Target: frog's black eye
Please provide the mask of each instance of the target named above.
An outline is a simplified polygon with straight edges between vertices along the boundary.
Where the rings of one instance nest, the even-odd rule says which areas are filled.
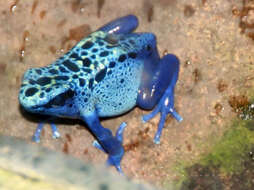
[[[112,45],[117,45],[118,41],[118,39],[116,38],[117,37],[112,34],[108,34],[104,39],[105,41]]]
[[[147,51],[151,51],[151,49],[152,49],[150,45],[146,45],[146,47],[145,47]]]

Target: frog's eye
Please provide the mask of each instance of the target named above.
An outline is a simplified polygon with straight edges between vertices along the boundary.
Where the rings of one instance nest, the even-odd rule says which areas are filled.
[[[115,35],[111,34],[108,34],[105,38],[104,40],[110,44],[112,45],[116,45],[118,42],[118,40]]]

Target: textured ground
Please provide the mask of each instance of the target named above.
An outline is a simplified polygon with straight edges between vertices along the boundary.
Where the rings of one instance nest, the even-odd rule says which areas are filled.
[[[143,184],[130,182],[128,179],[109,171],[104,168],[94,167],[70,156],[57,152],[51,151],[43,147],[39,147],[28,144],[24,141],[13,138],[0,135],[0,190],[36,190],[34,189],[52,190],[118,190],[120,185],[122,190],[155,190],[155,189]]]
[[[0,0],[0,98],[0,134],[14,136],[31,143],[31,137],[37,125],[39,119],[22,112],[19,106],[17,97],[23,73],[29,68],[48,65],[70,48],[83,37],[114,18],[134,13],[139,19],[140,25],[137,31],[153,32],[157,37],[159,51],[161,55],[166,52],[174,53],[180,58],[181,62],[180,74],[175,93],[177,110],[184,119],[180,124],[169,117],[163,132],[160,145],[154,145],[152,141],[159,120],[159,116],[146,124],[142,124],[140,118],[145,112],[137,108],[123,116],[103,121],[103,125],[114,131],[122,121],[126,121],[128,125],[124,135],[124,143],[126,150],[122,163],[123,169],[127,176],[161,186],[165,186],[172,181],[177,181],[182,177],[176,170],[176,165],[182,162],[189,162],[197,160],[202,154],[207,153],[212,146],[224,132],[231,121],[236,115],[229,101],[242,95],[248,99],[253,98],[254,86],[254,55],[252,25],[254,25],[254,11],[253,1],[213,0],[186,0],[178,1],[174,0],[140,1],[131,0],[127,1],[100,0],[96,1],[90,0],[43,0],[26,0],[20,1]],[[93,137],[83,126],[82,122],[59,120],[58,127],[63,138],[56,140],[51,139],[51,132],[49,127],[45,128],[40,145],[58,151],[64,152],[85,161],[90,161],[95,164],[102,164],[106,159],[106,155],[92,147]]]

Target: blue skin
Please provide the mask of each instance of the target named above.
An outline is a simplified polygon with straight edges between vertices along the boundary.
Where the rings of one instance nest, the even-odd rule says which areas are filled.
[[[134,15],[129,15],[110,22],[82,40],[68,52],[53,63],[46,67],[29,69],[24,76],[19,95],[19,100],[24,109],[30,112],[42,114],[57,117],[68,117],[82,119],[93,134],[97,140],[93,145],[108,154],[107,164],[115,166],[118,171],[122,173],[120,163],[124,154],[123,143],[123,132],[126,124],[122,123],[113,137],[111,130],[103,127],[100,122],[99,117],[109,117],[118,115],[126,112],[136,106],[147,110],[154,109],[150,114],[143,116],[143,121],[145,122],[153,118],[156,114],[160,112],[161,116],[157,132],[154,138],[154,143],[159,144],[161,134],[167,115],[171,114],[176,120],[181,121],[182,119],[174,109],[174,88],[178,78],[179,68],[179,61],[175,55],[169,54],[160,59],[156,45],[156,39],[153,33],[132,33],[138,27],[138,20]],[[40,123],[33,137],[33,141],[40,142],[40,134],[44,123]],[[60,136],[55,125],[50,122],[54,139]]]

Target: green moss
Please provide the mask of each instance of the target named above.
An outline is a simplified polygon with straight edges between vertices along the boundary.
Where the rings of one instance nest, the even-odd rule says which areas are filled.
[[[180,189],[183,182],[187,180],[188,180],[188,173],[186,169],[186,167],[190,164],[186,163],[182,163],[184,162],[182,160],[181,163],[176,163],[174,168],[172,168],[175,172],[176,173],[178,174],[178,179],[174,181],[173,182],[174,186],[176,189]],[[163,183],[163,188],[166,189],[171,189],[168,186],[168,181],[172,181],[170,180],[165,180],[164,185]]]
[[[174,168],[172,168],[177,174],[174,183],[176,189],[195,189],[191,187],[197,186],[202,184],[205,188],[209,184],[214,183],[218,190],[217,186],[222,188],[223,184],[223,177],[220,176],[227,176],[229,178],[233,176],[237,176],[237,180],[243,175],[246,169],[246,163],[249,163],[250,157],[250,152],[254,152],[254,120],[244,120],[238,119],[233,121],[231,126],[228,129],[223,136],[218,139],[216,137],[212,137],[205,145],[202,142],[202,148],[207,147],[211,141],[216,142],[209,150],[208,154],[204,155],[196,161],[184,161],[181,159],[176,163]],[[166,189],[171,185],[166,182],[168,181],[167,178],[162,186]],[[245,177],[245,179],[249,176]]]
[[[213,167],[219,168],[223,172],[227,173],[240,172],[242,169],[242,164],[248,153],[254,145],[254,131],[250,130],[253,126],[253,121],[236,121],[233,125],[230,130],[226,132],[222,138],[212,149],[211,153],[201,159],[200,163],[203,165]]]
[[[178,178],[175,182],[177,189],[193,189],[196,187],[204,187],[205,190],[212,185],[210,184],[216,184],[214,189],[223,189],[224,180],[230,179],[233,185],[236,187],[240,181],[246,180],[246,183],[244,187],[253,187],[253,175],[250,171],[254,170],[249,166],[253,164],[254,140],[254,111],[253,109],[254,97],[252,92],[252,96],[247,95],[248,99],[248,103],[241,107],[237,107],[238,112],[241,114],[239,119],[233,121],[231,125],[222,137],[216,140],[216,136],[211,135],[209,142],[200,144],[200,149],[209,146],[209,153],[202,156],[197,161],[191,162],[180,162],[176,164],[174,169],[178,175]],[[212,141],[217,143],[211,145],[208,143]]]
[[[254,148],[254,121],[252,120],[246,121],[238,119],[240,120],[235,121],[229,129],[217,142],[211,149],[209,153],[205,155],[197,161],[193,163],[179,162],[181,163],[176,164],[175,169],[178,174],[179,178],[175,181],[176,189],[186,190],[193,189],[197,187],[201,189],[207,189],[208,186],[212,189],[223,189],[224,179],[230,179],[233,185],[237,186],[240,180],[241,181],[247,180],[244,187],[252,186],[247,184],[252,181],[248,180],[253,178],[252,174],[246,173],[246,169],[252,170],[249,164],[251,159],[250,156],[250,152],[253,152]],[[246,162],[247,163],[247,169],[246,167]]]

